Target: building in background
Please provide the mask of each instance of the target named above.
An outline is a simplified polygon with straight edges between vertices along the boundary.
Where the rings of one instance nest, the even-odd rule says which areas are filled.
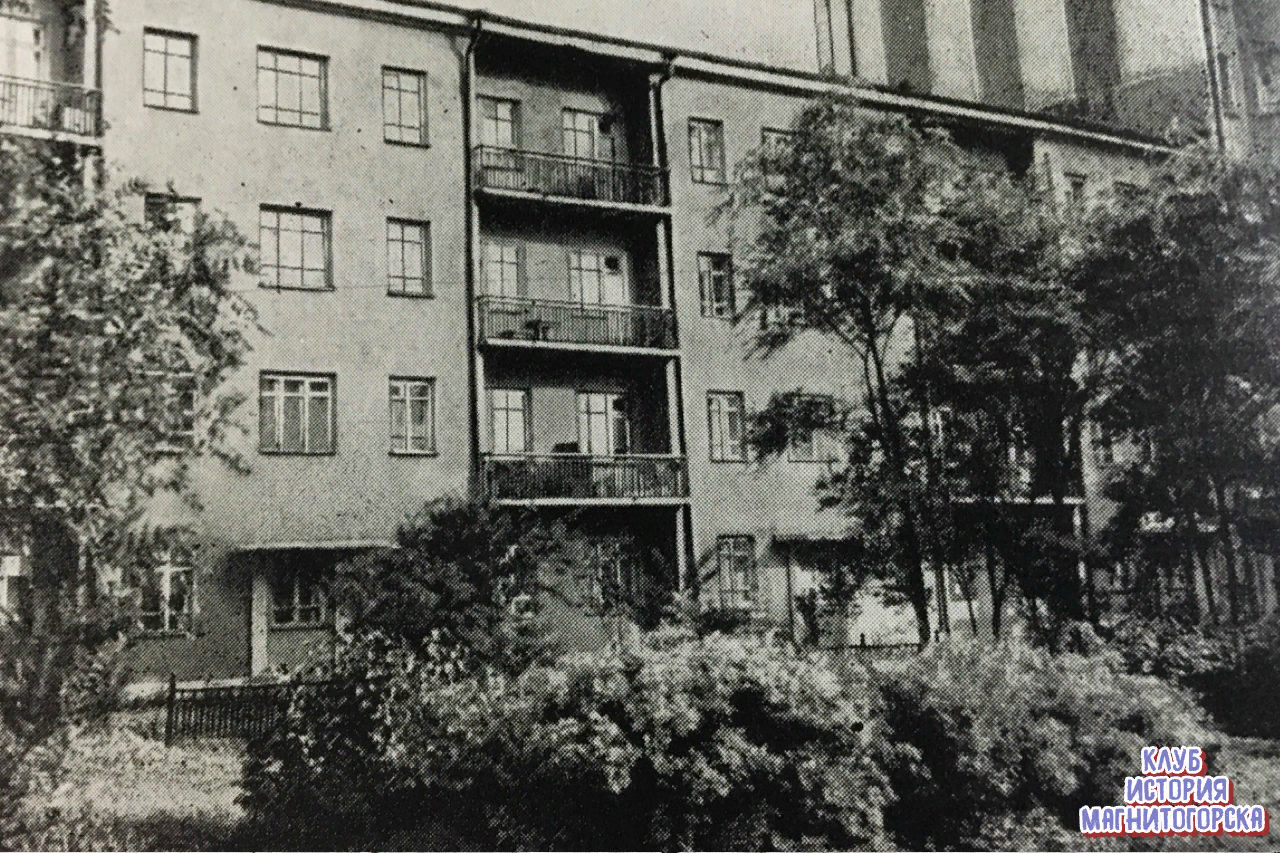
[[[1275,15],[1265,3],[1213,4],[1210,28],[1193,0],[1183,16],[1133,0],[817,0],[814,35],[822,65],[806,72],[562,29],[437,4],[364,0],[305,5],[273,0],[115,0],[107,27],[99,2],[37,2],[26,12],[5,11],[0,104],[5,132],[66,137],[120,170],[177,193],[152,203],[225,211],[261,246],[261,274],[239,281],[263,327],[233,388],[244,394],[242,451],[253,471],[238,475],[213,460],[196,466],[200,513],[176,502],[156,514],[197,531],[197,543],[142,580],[143,626],[136,667],[144,677],[194,679],[269,675],[325,653],[335,617],[323,593],[324,574],[346,555],[393,541],[397,525],[430,498],[466,493],[570,516],[581,538],[581,575],[570,579],[560,618],[574,643],[600,642],[604,587],[696,589],[701,600],[801,635],[797,600],[817,583],[817,555],[846,532],[839,512],[819,512],[812,487],[833,456],[819,441],[766,464],[748,460],[745,419],[776,393],[794,391],[855,398],[860,381],[845,356],[815,335],[766,360],[755,349],[734,279],[733,250],[745,237],[714,216],[740,159],[785,131],[808,99],[835,86],[854,87],[869,109],[927,115],[951,126],[977,156],[1040,180],[1066,205],[1142,182],[1152,159],[1222,123],[1224,139],[1262,139],[1280,98]],[[913,640],[908,607],[867,606],[857,620],[833,627],[831,643]],[[17,598],[22,560],[4,562],[6,598]],[[643,559],[623,560],[622,542],[640,542]]]

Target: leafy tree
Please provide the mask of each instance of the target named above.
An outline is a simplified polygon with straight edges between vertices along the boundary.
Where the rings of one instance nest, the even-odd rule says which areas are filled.
[[[1280,396],[1280,352],[1275,345],[1280,326],[1280,173],[1256,161],[1225,159],[1201,149],[1169,158],[1143,193],[1102,213],[1073,275],[1072,286],[1080,294],[1087,328],[1093,418],[1114,435],[1152,452],[1132,455],[1118,478],[1115,496],[1150,502],[1142,509],[1166,512],[1186,550],[1183,567],[1200,558],[1209,594],[1214,584],[1204,553],[1195,553],[1204,521],[1213,520],[1227,575],[1227,596],[1231,622],[1238,623],[1252,596],[1253,584],[1248,583],[1242,600],[1238,538],[1238,490],[1266,471],[1277,446],[1261,424]],[[1140,512],[1117,515],[1118,522],[1140,523]],[[1245,561],[1246,581],[1251,581],[1252,563]]]
[[[966,543],[957,530],[956,498],[977,496],[999,506],[1015,490],[1009,450],[1024,442],[1034,450],[1033,492],[1063,502],[1076,471],[1067,452],[1078,426],[1081,395],[1070,375],[1080,346],[1071,294],[1062,288],[1062,218],[1031,183],[984,171],[946,132],[894,117],[869,117],[854,100],[831,96],[804,109],[787,144],[763,149],[747,161],[729,207],[760,229],[740,266],[753,306],[769,313],[758,339],[768,354],[807,334],[823,335],[846,347],[866,389],[865,399],[815,410],[802,394],[779,395],[755,418],[751,439],[761,454],[779,454],[794,438],[820,430],[835,431],[845,440],[848,464],[819,483],[820,503],[848,509],[868,552],[865,559],[845,567],[836,585],[851,594],[868,578],[879,576],[914,609],[921,643],[930,638],[925,566],[933,569],[940,630],[949,631],[945,586],[947,566],[971,582]],[[993,599],[1002,601],[1002,586],[993,582]]]
[[[563,570],[562,543],[565,537],[564,525],[544,522],[532,511],[497,507],[447,498],[429,503],[397,532],[397,547],[369,551],[337,567],[333,593],[348,619],[347,628],[354,636],[376,634],[419,654],[442,643],[461,649],[472,662],[518,672],[545,650],[547,632],[536,616],[540,596],[553,593],[552,575]]]

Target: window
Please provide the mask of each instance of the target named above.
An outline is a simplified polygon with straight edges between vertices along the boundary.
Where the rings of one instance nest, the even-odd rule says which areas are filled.
[[[581,545],[585,552],[582,557],[582,565],[585,571],[579,578],[581,599],[586,606],[596,611],[611,610],[631,602],[634,596],[634,578],[630,559],[623,541],[613,536],[588,537]]]
[[[825,431],[817,430],[798,436],[793,436],[788,446],[788,460],[792,462],[829,462],[833,457],[828,441],[829,437]],[[789,400],[794,412],[798,414],[801,420],[806,423],[825,422],[832,415],[834,407],[834,399],[828,395],[792,394]]]
[[[482,145],[486,146],[510,149],[519,148],[519,102],[515,101],[481,96],[477,99],[480,117],[480,140]]]
[[[396,295],[431,296],[431,275],[430,228],[429,224],[391,219],[387,220],[387,249],[388,293]]]
[[[606,255],[596,251],[571,250],[568,255],[570,294],[570,300],[586,305],[628,305],[631,301],[621,258],[615,255]]]
[[[330,264],[330,215],[326,212],[264,206],[260,210],[260,283],[266,287],[317,290],[326,290],[331,287]]]
[[[139,612],[140,623],[143,630],[154,632],[187,632],[191,630],[195,599],[194,590],[194,573],[190,566],[165,562],[144,573],[140,588],[141,594]]]
[[[195,59],[196,55],[196,37],[189,35],[162,32],[148,29],[144,31],[143,93],[145,106],[187,111],[196,111]]]
[[[7,616],[11,617],[27,614],[30,591],[30,580],[27,575],[25,563],[21,556],[11,553],[0,555],[0,617]]]
[[[197,408],[197,387],[195,378],[191,373],[168,375],[163,380],[168,386],[167,405],[163,421],[169,432],[168,443],[175,448],[189,447],[195,444]]]
[[[1256,55],[1257,69],[1257,98],[1260,111],[1266,113],[1273,112],[1280,108],[1280,47],[1272,46],[1259,47]]]
[[[727,535],[718,537],[716,559],[722,608],[732,610],[752,610],[756,601],[758,584],[754,538],[746,535]]]
[[[710,450],[710,461],[746,461],[746,446],[744,440],[745,419],[744,412],[744,400],[742,392],[709,392],[707,396]]]
[[[702,315],[730,319],[734,316],[735,305],[731,258],[728,254],[708,253],[699,253],[698,258],[698,272]]]
[[[630,427],[625,396],[616,393],[588,392],[578,392],[579,453],[600,457],[630,453]]]
[[[505,243],[494,241],[486,241],[484,248],[484,277],[486,293],[491,296],[516,297],[523,295],[522,254],[521,247],[517,244]]]
[[[529,453],[530,447],[529,391],[521,389],[491,389],[491,401],[493,420],[493,452],[499,454],[520,454]]]
[[[614,160],[615,150],[613,137],[605,130],[606,118],[601,114],[565,108],[562,113],[562,143],[563,153],[567,156],[584,159],[610,162]]]
[[[791,131],[766,128],[762,130],[761,152],[765,159],[762,163],[766,178],[771,189],[778,189],[782,182],[778,179],[782,177],[777,170],[777,165],[779,161],[788,151],[796,134]]]
[[[392,454],[429,454],[435,452],[434,412],[435,379],[402,379],[392,378],[389,382],[390,426],[390,449]]]
[[[258,119],[263,123],[319,129],[328,127],[327,101],[327,58],[311,56],[260,47],[258,51]]]
[[[290,559],[277,567],[272,576],[273,622],[277,626],[285,627],[322,626],[325,618],[325,601],[318,571],[299,560]]]
[[[45,49],[45,30],[40,22],[11,14],[0,14],[0,74],[31,80],[48,80],[48,53]],[[0,105],[0,115],[9,116],[22,113],[25,109],[13,98],[7,98]],[[4,6],[11,8],[20,4],[9,3]]]
[[[324,376],[264,373],[260,379],[260,451],[268,453],[314,454],[332,453],[335,449],[334,430],[334,376]]]
[[[1076,218],[1082,217],[1085,213],[1087,177],[1079,174],[1064,174],[1067,185],[1067,211],[1069,216]]]
[[[196,219],[200,205],[200,200],[196,198],[182,197],[170,194],[146,194],[144,201],[145,220],[154,228],[166,231],[172,230],[187,234],[194,232]]]
[[[1235,91],[1235,75],[1233,69],[1233,60],[1229,53],[1224,51],[1218,53],[1217,62],[1219,77],[1219,85],[1223,111],[1229,113],[1235,113],[1239,107]]]
[[[384,130],[384,140],[390,142],[423,145],[427,144],[426,75],[421,72],[384,68],[382,78]]]
[[[1113,438],[1111,432],[1100,424],[1094,422],[1090,424],[1091,440],[1095,464],[1100,467],[1114,465],[1114,453]]]
[[[722,122],[697,119],[691,119],[689,123],[689,143],[692,181],[702,183],[725,183],[726,179],[723,127]]]

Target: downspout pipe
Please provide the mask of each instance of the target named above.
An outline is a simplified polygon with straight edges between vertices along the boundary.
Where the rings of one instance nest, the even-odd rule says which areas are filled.
[[[483,30],[484,12],[478,12],[473,15],[462,67],[461,106],[463,147],[465,232],[464,247],[464,271],[468,349],[467,355],[470,416],[471,475],[473,491],[478,494],[483,485],[480,445],[481,397],[478,387],[477,354],[476,282],[475,265],[477,254],[475,239],[477,216],[474,181],[473,124],[472,106],[474,98],[475,52]]]
[[[1200,0],[1199,6],[1206,57],[1207,80],[1216,141],[1219,152],[1225,152],[1226,148],[1225,119],[1224,114],[1222,84],[1219,72],[1217,42],[1210,0]]]

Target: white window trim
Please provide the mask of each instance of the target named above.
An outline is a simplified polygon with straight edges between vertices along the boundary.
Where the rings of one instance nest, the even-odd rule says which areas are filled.
[[[389,400],[390,418],[389,427],[392,432],[389,437],[391,455],[400,456],[431,456],[437,454],[436,433],[436,381],[434,377],[406,377],[394,376],[389,378]],[[412,447],[414,439],[418,437],[413,434],[412,405],[415,401],[423,399],[411,396],[409,392],[414,386],[425,386],[428,390],[425,400],[427,408],[426,431],[426,447],[421,449]],[[398,437],[394,435],[395,421],[394,407],[398,401],[404,406],[404,447],[397,447],[395,443]],[[398,399],[395,394],[398,389],[401,395]]]

